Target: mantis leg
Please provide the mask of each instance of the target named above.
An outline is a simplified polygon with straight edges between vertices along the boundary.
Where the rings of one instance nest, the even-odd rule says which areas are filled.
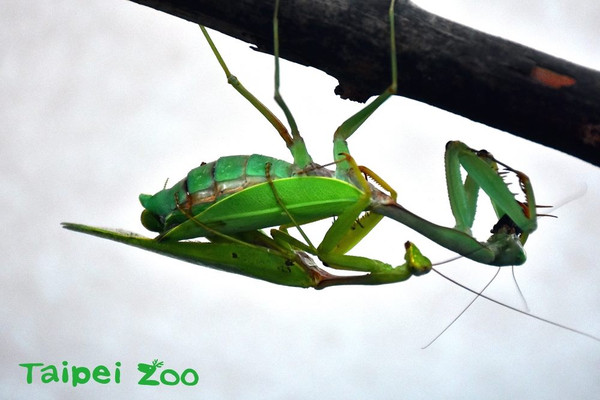
[[[288,145],[294,159],[294,163],[302,169],[312,164],[312,159],[309,154],[303,139],[300,134],[294,118],[292,114],[280,93],[280,76],[279,53],[279,36],[278,17],[280,0],[276,0],[273,18],[274,57],[275,63],[274,94],[274,98],[276,102],[283,111],[290,126],[292,138],[292,143]]]
[[[410,212],[396,203],[378,203],[370,205],[372,211],[391,218],[406,225],[439,244],[466,257],[479,262],[496,266],[519,265],[525,263],[526,257],[523,247],[528,235],[536,229],[536,208],[533,190],[530,182],[526,175],[509,167],[495,159],[487,151],[476,151],[459,142],[448,142],[446,153],[446,172],[450,202],[456,222],[455,228],[446,228],[430,222]],[[479,242],[472,236],[471,231],[476,209],[477,195],[480,188],[489,196],[500,220],[492,230],[492,236],[485,242]],[[517,175],[526,198],[526,204],[517,201],[498,172],[498,164]],[[469,173],[463,184],[460,171],[461,166]]]
[[[301,169],[308,167],[312,164],[312,160],[307,150],[303,140],[298,131],[297,126],[290,111],[283,101],[279,93],[279,71],[278,48],[277,15],[279,1],[277,1],[275,9],[273,22],[274,26],[275,67],[275,99],[284,112],[289,123],[292,129],[292,136],[281,121],[275,116],[273,112],[244,87],[237,77],[230,72],[226,64],[204,26],[200,25],[201,30],[219,63],[225,73],[228,83],[232,85],[234,89],[250,102],[274,127],[285,142],[291,153],[294,159],[294,163]]]
[[[343,211],[336,219],[319,246],[315,249],[286,206],[284,200],[279,195],[273,181],[269,179],[272,192],[277,202],[300,232],[308,244],[305,244],[295,239],[282,230],[272,230],[272,235],[275,241],[287,243],[293,248],[302,250],[318,256],[325,264],[333,268],[353,271],[366,272],[369,274],[332,281],[323,282],[323,285],[330,286],[336,284],[382,284],[403,281],[414,275],[421,275],[430,271],[432,266],[430,260],[425,257],[413,243],[405,242],[405,264],[395,267],[381,261],[359,256],[350,256],[345,253],[362,239],[383,216],[372,214],[357,220],[360,215],[370,203],[371,191],[368,183],[361,173],[370,170],[359,167],[349,155],[345,154],[349,164],[352,166],[354,175],[359,182],[363,191],[357,202]],[[269,176],[267,165],[267,178]]]
[[[397,71],[395,31],[395,17],[394,12],[395,0],[391,0],[388,13],[390,25],[390,46],[391,68],[392,81],[389,87],[372,102],[367,105],[340,125],[334,134],[334,158],[341,153],[349,153],[348,145],[346,141],[371,115],[374,111],[390,97],[397,92]],[[346,163],[342,163],[337,166],[336,175],[338,179],[346,179],[346,175],[352,166]]]
[[[499,219],[506,215],[526,236],[521,240],[523,244],[528,234],[534,231],[537,227],[535,198],[529,178],[521,172],[517,171],[498,161],[489,153],[485,150],[477,151],[470,148],[460,141],[451,141],[446,145],[445,162],[449,198],[452,211],[456,221],[455,229],[471,234],[471,230],[475,215],[478,192],[480,188],[489,196],[493,207]],[[526,198],[526,204],[518,202],[515,198],[500,175],[498,169],[498,164],[516,174]],[[464,168],[468,174],[463,185],[460,166]]]
[[[371,190],[363,174],[370,176],[390,192],[392,199],[396,199],[396,192],[373,172],[364,167],[359,167],[349,155],[347,140],[371,115],[382,104],[390,97],[397,92],[397,72],[394,12],[395,0],[391,0],[388,12],[390,27],[390,45],[391,83],[389,87],[373,101],[340,125],[334,134],[334,158],[344,154],[345,160],[337,161],[336,178],[356,183],[362,189],[363,194],[358,202],[354,206],[347,209],[338,217],[318,248],[318,256],[326,263],[345,269],[373,272],[393,270],[392,266],[378,261],[345,254],[368,234],[381,219],[381,215],[369,213],[359,219],[360,214],[371,204]],[[429,260],[424,257],[413,265],[407,261],[407,265],[414,271],[428,272],[431,267]],[[411,247],[407,246],[407,260],[409,251]]]
[[[378,214],[368,213],[360,218],[360,214],[370,206],[372,193],[368,183],[363,174],[371,176],[383,187],[389,190],[394,200],[397,193],[384,181],[371,171],[365,167],[358,166],[349,154],[344,154],[346,161],[350,166],[354,179],[358,182],[363,193],[358,201],[339,215],[319,246],[317,250],[317,255],[325,264],[335,268],[357,271],[370,272],[371,278],[374,284],[408,279],[411,275],[421,275],[431,271],[432,264],[427,257],[423,256],[415,245],[409,242],[405,242],[405,264],[395,267],[381,261],[358,256],[351,256],[345,254],[368,234],[373,227],[380,221],[383,216]]]
[[[374,180],[383,188],[390,192],[390,197],[395,201],[397,194],[395,190],[375,173],[366,167],[357,165],[354,159],[347,153],[343,153],[345,161],[344,162],[350,166],[349,177],[357,187],[361,190],[362,194],[357,202],[352,207],[348,208],[337,218],[332,227],[325,236],[319,248],[322,253],[330,253],[345,254],[363,239],[379,222],[384,216],[369,212],[363,213],[369,206],[371,202],[372,191],[370,186],[366,179],[366,175],[370,177]]]
[[[405,244],[405,263],[399,266],[394,267],[379,261],[363,257],[342,255],[328,255],[328,261],[323,260],[326,265],[336,268],[361,271],[369,267],[368,274],[358,276],[342,277],[336,277],[334,280],[326,279],[320,282],[317,288],[323,288],[328,286],[357,284],[364,285],[375,285],[393,283],[404,281],[408,279],[412,276],[419,276],[428,273],[432,268],[431,261],[421,253],[417,247],[412,243],[407,241]]]
[[[275,241],[281,245],[286,243],[293,249],[298,249],[317,256],[328,266],[333,268],[368,273],[363,275],[353,276],[338,276],[322,279],[316,287],[317,289],[337,285],[374,285],[400,282],[408,279],[412,276],[419,276],[427,273],[433,268],[429,259],[423,255],[417,247],[409,241],[405,242],[405,264],[395,267],[380,261],[360,256],[352,256],[336,253],[325,253],[290,236],[285,231],[273,229],[271,233]]]

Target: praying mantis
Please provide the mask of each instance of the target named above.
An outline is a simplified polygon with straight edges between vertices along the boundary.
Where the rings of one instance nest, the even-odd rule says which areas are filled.
[[[287,286],[322,288],[339,285],[360,284],[369,285],[393,283],[428,273],[433,265],[410,241],[405,243],[405,263],[396,267],[378,260],[346,254],[357,244],[386,216],[406,225],[452,251],[481,263],[500,266],[523,264],[526,259],[523,247],[528,237],[537,227],[536,205],[532,185],[526,175],[497,160],[487,151],[476,151],[455,140],[446,145],[445,162],[449,197],[456,224],[453,228],[439,226],[410,212],[396,202],[397,194],[389,184],[368,168],[358,165],[350,153],[347,140],[397,89],[397,76],[394,10],[395,1],[391,0],[388,12],[390,30],[391,84],[381,95],[339,126],[334,134],[333,149],[335,172],[313,162],[291,113],[279,92],[278,15],[279,1],[275,2],[273,23],[275,60],[275,100],[285,115],[290,130],[232,75],[205,28],[200,28],[231,85],[257,109],[275,128],[291,152],[293,163],[261,155],[223,157],[195,168],[181,181],[152,195],[139,195],[144,208],[141,219],[144,227],[159,234],[153,239],[126,232],[63,222],[65,228],[138,247],[182,260]],[[492,236],[485,242],[476,241],[471,232],[480,188],[489,196],[499,221],[492,230]],[[319,245],[315,247],[302,230],[301,225],[332,217],[336,218]],[[519,202],[509,190],[499,171],[500,166],[517,177],[526,202]],[[338,276],[316,266],[313,255],[330,268],[352,271],[359,274]],[[303,242],[286,233],[288,227],[297,227],[303,237]],[[261,229],[277,227],[268,235]],[[461,167],[469,173],[463,182]],[[204,237],[208,242],[188,241]],[[372,179],[383,191],[367,180]]]

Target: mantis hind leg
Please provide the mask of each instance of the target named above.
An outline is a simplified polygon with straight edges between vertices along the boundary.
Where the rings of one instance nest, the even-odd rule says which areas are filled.
[[[277,103],[283,111],[290,126],[292,131],[291,135],[283,123],[277,118],[273,112],[244,87],[237,77],[230,72],[225,62],[204,26],[200,25],[201,30],[225,74],[229,83],[261,113],[277,131],[286,144],[292,154],[295,164],[302,169],[312,164],[312,159],[307,150],[304,142],[298,131],[297,125],[289,109],[283,100],[279,92],[279,55],[278,19],[277,19],[279,4],[279,0],[277,0],[275,6],[273,21],[273,25],[275,57],[275,99]]]
[[[286,143],[294,159],[294,163],[302,169],[312,164],[312,159],[309,154],[303,139],[300,134],[294,118],[292,114],[280,93],[280,75],[279,52],[279,27],[278,18],[280,1],[276,0],[273,18],[273,29],[274,51],[275,68],[274,85],[274,99],[284,113],[290,127],[292,139],[290,144]]]

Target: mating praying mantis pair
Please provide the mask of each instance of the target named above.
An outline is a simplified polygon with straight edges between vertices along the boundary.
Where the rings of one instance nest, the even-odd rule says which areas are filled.
[[[456,224],[455,228],[446,228],[432,223],[410,212],[396,202],[397,194],[386,182],[368,168],[358,165],[350,155],[347,140],[381,104],[396,92],[397,82],[394,5],[392,0],[388,11],[390,31],[391,85],[372,102],[341,124],[334,134],[333,147],[335,172],[314,163],[298,130],[295,120],[279,92],[278,0],[276,1],[273,22],[275,59],[275,100],[285,114],[290,130],[232,75],[205,28],[201,29],[231,85],[243,96],[274,126],[292,154],[292,163],[261,155],[223,157],[194,169],[180,182],[153,195],[139,195],[144,209],[141,222],[147,229],[160,233],[156,239],[150,239],[127,233],[67,223],[65,228],[99,236],[199,264],[284,285],[321,288],[336,285],[393,283],[430,272],[432,264],[411,242],[406,243],[405,264],[395,267],[377,260],[345,254],[375,227],[384,216],[397,220],[452,251],[479,262],[492,265],[521,265],[526,259],[523,246],[529,234],[536,229],[536,209],[533,189],[526,175],[496,160],[487,151],[476,151],[457,141],[447,143],[445,159],[449,197]],[[488,194],[499,220],[487,242],[478,242],[471,234],[479,189]],[[335,220],[320,244],[315,247],[301,229],[301,225],[331,217]],[[499,165],[516,174],[525,197],[525,204],[517,201],[498,172]],[[361,272],[353,276],[336,276],[316,266],[310,254],[331,268]],[[304,238],[305,244],[286,233],[286,227],[296,226]],[[268,236],[261,229],[280,226]],[[185,240],[203,237],[209,242],[191,242]],[[368,182],[367,178],[374,180],[386,193]],[[461,166],[469,173],[463,183]]]
[[[357,244],[385,217],[391,218],[415,230],[444,247],[472,260],[496,266],[519,265],[525,262],[524,243],[537,226],[536,205],[532,186],[526,175],[497,160],[489,152],[473,150],[461,142],[453,141],[446,144],[445,163],[449,198],[456,225],[452,228],[442,227],[419,217],[398,204],[396,191],[374,172],[356,163],[349,151],[347,140],[397,89],[397,71],[393,0],[389,8],[391,84],[381,95],[339,126],[333,140],[334,171],[314,163],[298,130],[295,120],[279,92],[278,0],[276,0],[273,22],[275,69],[275,100],[285,115],[290,130],[232,75],[204,27],[200,27],[230,84],[258,110],[275,128],[292,154],[293,163],[261,155],[223,157],[195,168],[181,181],[152,195],[139,195],[143,206],[142,223],[147,229],[159,233],[155,239],[147,238],[133,233],[69,223],[62,224],[68,229],[116,241],[186,261],[287,286],[323,288],[331,286],[357,284],[371,285],[392,283],[428,273],[433,265],[410,241],[405,243],[405,263],[396,267],[374,259],[346,254]],[[480,243],[471,235],[479,189],[489,196],[498,219],[488,240]],[[318,246],[313,245],[301,225],[331,217],[335,220]],[[526,201],[518,202],[503,179],[502,172],[515,173]],[[286,233],[289,227],[297,227],[304,240],[299,240]],[[334,275],[330,270],[353,270],[353,275]],[[326,270],[317,266],[315,257],[331,269]],[[462,179],[461,166],[467,173],[466,179]],[[383,191],[368,182],[372,179]],[[270,236],[262,231],[271,227]],[[206,238],[203,242],[188,239]]]

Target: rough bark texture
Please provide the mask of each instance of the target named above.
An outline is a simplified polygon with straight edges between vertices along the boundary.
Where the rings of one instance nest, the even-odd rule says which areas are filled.
[[[399,73],[398,94],[417,100],[556,149],[596,165],[600,165],[600,73],[506,40],[483,33],[428,13],[406,0],[398,0],[396,6],[396,27]],[[382,92],[389,84],[389,26],[387,16],[389,0],[283,0],[280,9],[280,56],[288,60],[317,68],[338,79],[337,93],[343,98],[362,101]],[[274,0],[131,0],[205,26],[255,45],[259,51],[272,53],[272,19]]]

